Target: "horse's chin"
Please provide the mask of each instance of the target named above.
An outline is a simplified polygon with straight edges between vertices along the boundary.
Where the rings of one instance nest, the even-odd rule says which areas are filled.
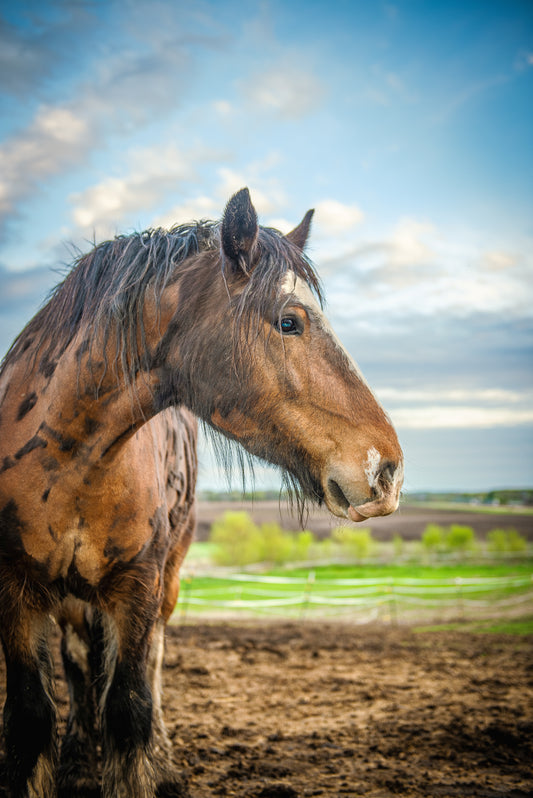
[[[355,508],[350,506],[347,511],[349,519],[357,523],[370,520],[370,518],[390,515],[396,511],[399,505],[399,500],[396,498],[390,498],[392,499],[379,502],[373,502],[368,505],[362,505]]]
[[[368,520],[368,516],[366,516],[361,513],[356,509],[350,506],[347,511],[348,516],[352,521],[357,523],[362,522]]]
[[[332,514],[341,518],[348,519],[353,522],[358,523],[367,521],[371,518],[390,515],[395,512],[398,507],[399,501],[394,499],[389,501],[375,502],[371,502],[354,507],[350,504],[348,507],[330,506],[326,505]]]

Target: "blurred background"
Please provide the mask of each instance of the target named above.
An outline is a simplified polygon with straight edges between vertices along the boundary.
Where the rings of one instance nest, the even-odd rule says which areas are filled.
[[[115,234],[202,218],[219,218],[232,191],[249,185],[261,222],[288,231],[311,206],[317,209],[309,251],[324,284],[329,319],[396,424],[406,457],[406,491],[413,493],[527,488],[533,484],[532,254],[533,182],[533,8],[529,1],[452,2],[312,2],[151,1],[150,0],[1,3],[0,54],[0,356],[36,310],[76,252]],[[204,443],[199,487],[205,492],[225,489],[227,484]],[[256,470],[256,488],[277,490],[278,474],[260,465]]]

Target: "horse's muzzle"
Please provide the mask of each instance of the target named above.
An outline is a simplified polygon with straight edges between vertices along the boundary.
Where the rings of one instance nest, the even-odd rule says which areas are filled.
[[[334,515],[347,518],[355,522],[361,522],[373,517],[390,515],[398,508],[400,493],[403,482],[403,460],[396,463],[388,460],[370,467],[370,463],[359,474],[360,468],[355,471],[344,466],[334,466],[328,470],[324,492],[326,505]]]

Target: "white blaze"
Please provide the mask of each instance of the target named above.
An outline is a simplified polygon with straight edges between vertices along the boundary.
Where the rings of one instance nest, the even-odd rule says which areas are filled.
[[[381,455],[375,447],[371,447],[367,453],[367,460],[365,464],[364,471],[368,481],[370,488],[374,488],[376,485],[378,477],[378,470],[381,459]]]
[[[301,303],[305,307],[312,311],[319,324],[323,331],[327,333],[336,347],[343,353],[352,370],[356,375],[358,379],[366,385],[373,394],[366,380],[352,357],[347,351],[337,336],[307,283],[290,270],[286,275],[282,283],[282,287],[283,291],[289,294],[293,294]]]

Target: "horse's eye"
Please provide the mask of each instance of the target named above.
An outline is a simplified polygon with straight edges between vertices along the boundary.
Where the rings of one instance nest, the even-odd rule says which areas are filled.
[[[285,335],[291,335],[299,334],[301,331],[297,322],[294,318],[290,317],[283,317],[275,325],[280,332]]]

